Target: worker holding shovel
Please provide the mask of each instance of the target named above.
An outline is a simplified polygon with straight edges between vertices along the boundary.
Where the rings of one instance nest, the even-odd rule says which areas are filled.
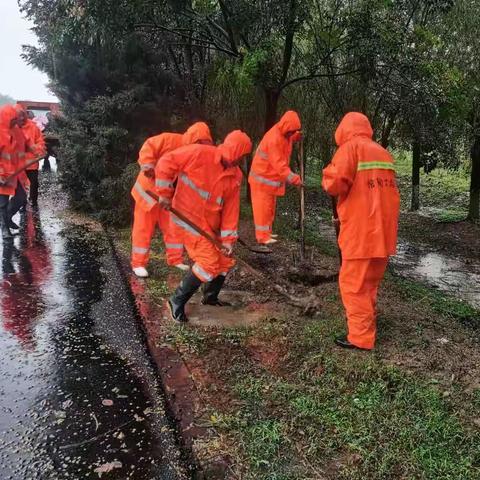
[[[203,304],[224,306],[218,297],[228,272],[235,263],[231,256],[234,244],[238,237],[238,225],[240,205],[240,188],[243,174],[238,166],[244,156],[251,152],[252,142],[246,134],[238,130],[229,134],[220,146],[194,144],[180,148],[163,156],[158,162],[155,169],[156,179],[156,192],[159,196],[159,203],[166,208],[173,207],[222,244],[221,250],[181,219],[172,214],[172,220],[183,234],[183,242],[189,256],[194,264],[174,293],[168,300],[168,307],[174,320],[180,322],[188,322],[184,307],[188,301],[203,283]],[[178,184],[175,191],[173,181],[178,177]]]
[[[376,302],[378,289],[387,266],[389,256],[396,253],[397,236],[400,200],[395,175],[393,159],[389,152],[372,140],[373,131],[367,116],[357,112],[350,112],[341,121],[334,137],[339,147],[331,163],[324,169],[322,185],[328,194],[337,199],[334,205],[334,216],[338,211],[339,232],[338,241],[341,252],[342,263],[339,278],[340,293],[346,311],[349,335],[336,338],[337,345],[344,348],[373,349],[376,337]]]
[[[285,195],[285,184],[288,183],[300,187],[302,183],[300,176],[292,171],[289,166],[293,143],[301,140],[301,123],[299,115],[293,111],[287,111],[278,122],[264,135],[254,156],[249,176],[249,183],[251,188],[252,204],[255,227],[255,234],[258,243],[266,246],[276,243],[276,235],[272,235],[272,226],[275,218],[276,204],[277,197]]]

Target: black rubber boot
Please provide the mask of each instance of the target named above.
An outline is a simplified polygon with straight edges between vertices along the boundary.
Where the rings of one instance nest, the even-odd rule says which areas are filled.
[[[211,281],[205,284],[203,288],[203,294],[202,303],[203,305],[222,306],[231,306],[231,304],[227,302],[219,301],[218,296],[224,284],[226,277],[223,275],[219,275]]]
[[[202,283],[190,270],[185,276],[173,295],[168,299],[167,303],[173,320],[182,323],[188,322],[188,319],[185,313],[184,308],[189,299],[194,295]]]
[[[6,206],[2,208],[0,208],[0,225],[1,229],[2,237],[5,240],[10,240],[14,237],[10,231],[9,226],[9,218],[7,208]]]
[[[348,339],[346,335],[344,336],[340,336],[335,339],[335,341],[336,345],[342,348],[349,349],[367,350],[357,346],[351,343]]]

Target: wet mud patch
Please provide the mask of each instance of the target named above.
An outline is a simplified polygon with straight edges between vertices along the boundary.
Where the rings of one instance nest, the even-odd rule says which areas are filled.
[[[224,328],[247,327],[257,324],[266,318],[275,314],[275,309],[273,305],[266,303],[257,303],[253,294],[248,292],[224,290],[221,294],[222,300],[231,303],[231,306],[220,307],[205,305],[201,305],[201,293],[194,296],[187,306],[186,311],[189,318],[189,324],[194,327],[211,327]]]

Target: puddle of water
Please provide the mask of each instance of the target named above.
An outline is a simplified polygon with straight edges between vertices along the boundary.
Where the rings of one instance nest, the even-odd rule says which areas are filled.
[[[421,247],[413,246],[407,243],[400,243],[397,255],[391,259],[392,264],[395,270],[402,275],[413,279],[422,281],[444,292],[452,294],[478,308],[480,308],[480,265],[473,263],[467,263],[462,259],[445,255],[441,253],[429,251]]]
[[[480,308],[480,262],[467,262],[461,258],[451,256],[420,246],[415,246],[400,240],[399,242],[397,255],[391,258],[391,265],[395,272],[404,277],[423,282],[444,292],[453,295],[477,308]],[[322,221],[319,225],[320,235],[328,241],[337,242],[333,227]]]

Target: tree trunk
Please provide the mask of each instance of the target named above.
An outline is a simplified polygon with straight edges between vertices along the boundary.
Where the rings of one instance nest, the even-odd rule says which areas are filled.
[[[476,136],[471,150],[472,169],[471,172],[470,195],[468,220],[478,220],[480,217],[480,136]]]
[[[278,90],[274,90],[267,89],[265,92],[265,133],[276,123],[277,119],[277,114],[278,102],[280,97],[280,93]]]
[[[411,207],[411,211],[418,211],[420,207],[420,179],[421,157],[421,146],[419,140],[414,140],[412,147],[412,188]]]

